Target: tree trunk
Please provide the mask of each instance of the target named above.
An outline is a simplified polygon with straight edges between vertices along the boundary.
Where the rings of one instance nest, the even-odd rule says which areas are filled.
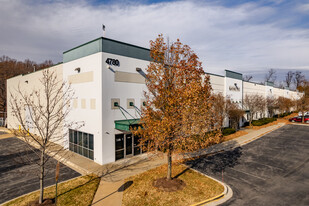
[[[304,123],[304,112],[302,112],[302,123]]]
[[[40,168],[40,192],[39,203],[41,204],[43,202],[44,190],[44,152],[42,149],[41,153]]]
[[[173,178],[171,178],[172,174],[172,154],[170,150],[167,154],[168,167],[167,174],[167,179],[169,180]]]

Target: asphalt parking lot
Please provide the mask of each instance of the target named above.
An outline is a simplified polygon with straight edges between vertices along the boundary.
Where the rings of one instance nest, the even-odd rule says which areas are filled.
[[[23,141],[15,137],[10,138],[0,139],[0,204],[19,196],[39,189],[39,183],[38,172],[39,167],[34,163],[29,162],[27,158],[31,160],[37,160],[37,156],[33,153]],[[47,174],[45,178],[45,186],[55,184],[55,166],[57,162],[55,159],[51,159],[46,166]],[[62,164],[60,166],[60,174],[59,181],[64,181],[75,177],[80,176],[80,174]]]
[[[233,192],[233,197],[222,205],[309,205],[309,126],[293,125],[287,125],[266,135],[255,141],[231,151],[220,153],[212,156],[201,158],[191,162],[194,168],[206,174],[222,180],[232,188]]]

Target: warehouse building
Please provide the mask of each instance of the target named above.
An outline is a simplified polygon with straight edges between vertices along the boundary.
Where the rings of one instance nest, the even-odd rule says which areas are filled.
[[[144,103],[143,91],[146,91],[145,80],[145,69],[148,65],[150,60],[150,53],[149,49],[102,37],[63,52],[63,63],[59,64],[48,69],[56,71],[59,79],[70,83],[75,92],[75,97],[72,101],[72,110],[68,118],[77,121],[84,121],[84,126],[77,130],[70,128],[62,128],[65,130],[69,130],[66,143],[63,146],[83,156],[103,165],[117,160],[131,157],[142,153],[141,149],[138,145],[138,137],[134,137],[129,131],[129,127],[139,123],[140,115],[140,110]],[[241,73],[225,70],[225,76],[209,74],[213,92],[217,93],[221,92],[225,96],[229,96],[233,101],[242,105],[242,101],[245,94],[256,93],[266,96],[272,95],[275,97],[282,96],[293,99],[299,98],[299,92],[276,88],[272,84],[268,83],[265,85],[249,82],[243,82]],[[8,93],[14,93],[17,85],[22,85],[23,91],[29,91],[38,85],[42,70],[25,75],[17,76],[7,80]],[[7,124],[9,128],[18,128],[19,124],[11,113],[11,108],[8,106],[8,113]],[[8,103],[10,97],[8,94]]]

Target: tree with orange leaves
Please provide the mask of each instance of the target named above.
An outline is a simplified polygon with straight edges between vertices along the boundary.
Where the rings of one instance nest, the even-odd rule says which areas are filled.
[[[188,45],[184,45],[178,40],[171,44],[165,42],[163,35],[159,35],[156,40],[150,42],[150,54],[153,61],[150,64],[147,69],[146,85],[148,90],[144,92],[146,100],[146,104],[142,111],[141,121],[143,126],[134,133],[141,135],[141,145],[145,145],[146,151],[159,151],[167,154],[168,167],[167,176],[167,180],[171,180],[172,160],[172,154],[194,151],[204,148],[219,141],[220,133],[220,126],[217,122],[212,99],[211,91],[212,91],[208,75],[205,75],[197,56]]]

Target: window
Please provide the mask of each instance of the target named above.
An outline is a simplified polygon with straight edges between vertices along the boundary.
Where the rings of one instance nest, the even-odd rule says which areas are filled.
[[[116,134],[115,137],[115,152],[116,160],[124,158],[124,134]]]
[[[131,134],[116,134],[115,137],[115,159],[117,160],[134,156],[145,152],[147,151],[142,151],[142,149],[140,145],[139,146],[140,138],[139,136],[135,136],[130,133]]]
[[[90,134],[70,129],[69,132],[69,150],[79,154],[83,156],[93,160],[93,134]]]

